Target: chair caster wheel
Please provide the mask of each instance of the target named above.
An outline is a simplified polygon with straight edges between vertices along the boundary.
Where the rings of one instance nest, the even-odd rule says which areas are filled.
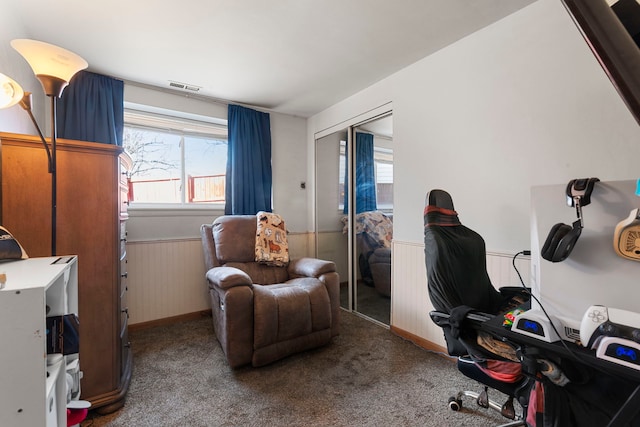
[[[448,403],[449,408],[454,411],[459,411],[462,407],[462,400],[452,396],[452,397],[449,398]]]

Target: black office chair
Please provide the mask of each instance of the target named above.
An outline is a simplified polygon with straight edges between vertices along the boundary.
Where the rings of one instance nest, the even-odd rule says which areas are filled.
[[[485,242],[480,235],[460,223],[450,195],[444,190],[432,190],[426,196],[424,218],[425,259],[428,279],[429,295],[435,310],[429,313],[434,323],[443,328],[448,354],[458,357],[458,369],[466,376],[484,384],[484,389],[481,393],[462,391],[449,399],[449,408],[459,410],[462,406],[462,397],[472,397],[482,407],[495,409],[513,421],[503,426],[526,426],[525,418],[529,391],[535,380],[522,373],[521,355],[516,347],[500,340],[495,340],[479,331],[481,323],[490,319],[496,314],[505,312],[527,301],[529,295],[520,287],[509,287],[496,290],[492,285],[486,269]],[[509,397],[502,406],[488,398],[488,388],[496,389]],[[522,413],[516,414],[513,402],[515,397],[523,409]],[[479,335],[484,345],[478,344]]]

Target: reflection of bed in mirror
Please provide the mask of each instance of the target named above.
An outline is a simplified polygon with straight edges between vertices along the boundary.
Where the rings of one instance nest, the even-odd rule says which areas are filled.
[[[356,214],[356,237],[358,244],[358,257],[359,275],[364,284],[373,287],[381,296],[391,297],[391,244],[393,232],[392,214],[386,214],[380,211],[369,211]],[[348,233],[348,217],[344,216],[341,220],[343,224],[343,233]]]
[[[355,256],[357,260],[355,268],[355,290],[354,295],[356,311],[372,319],[387,325],[390,325],[391,299],[391,266],[392,214],[378,211],[370,211],[357,214],[355,230],[356,235]],[[344,216],[341,220],[343,227],[343,233],[348,233],[348,217]],[[348,297],[344,289],[341,296],[344,301]]]

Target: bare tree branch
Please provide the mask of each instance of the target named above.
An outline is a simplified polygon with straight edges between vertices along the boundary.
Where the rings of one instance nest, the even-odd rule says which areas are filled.
[[[148,134],[141,130],[133,128],[125,128],[123,145],[128,153],[130,154],[133,161],[133,165],[130,171],[130,176],[134,176],[139,175],[153,171],[161,170],[168,171],[174,169],[179,169],[179,162],[167,160],[167,149],[163,140],[154,139],[150,140],[146,138]]]

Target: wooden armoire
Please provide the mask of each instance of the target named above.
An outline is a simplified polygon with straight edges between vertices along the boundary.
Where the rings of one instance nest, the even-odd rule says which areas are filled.
[[[126,255],[127,173],[131,166],[130,160],[121,147],[107,144],[57,139],[57,188],[56,255],[78,255],[78,295],[80,330],[80,367],[83,372],[81,383],[81,399],[87,400],[102,413],[111,412],[123,406],[132,371],[132,355],[128,339],[128,327]],[[25,135],[0,133],[0,224],[9,230],[20,243],[30,257],[51,256],[51,176],[48,172],[46,152],[39,138]]]

